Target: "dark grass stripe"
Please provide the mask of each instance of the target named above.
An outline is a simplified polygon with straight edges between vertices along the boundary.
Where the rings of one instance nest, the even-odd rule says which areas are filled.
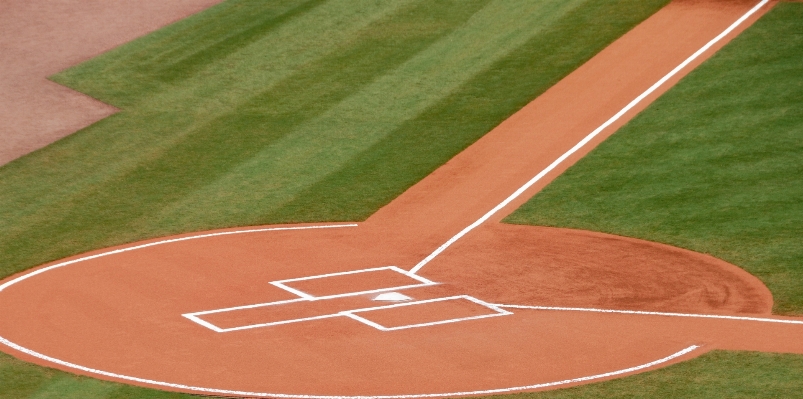
[[[95,58],[74,69],[68,70],[52,77],[54,81],[67,85],[105,102],[122,107],[134,104],[139,100],[163,89],[165,83],[173,83],[190,77],[211,64],[252,43],[283,24],[323,3],[326,0],[292,0],[274,1],[252,0],[230,0],[193,17],[183,20],[167,28],[124,45],[108,53]]]
[[[803,134],[803,4],[782,3],[688,76],[636,118],[561,176],[508,218],[509,222],[590,229],[667,243],[716,256],[740,266],[759,277],[772,291],[775,301],[774,312],[803,315]]]
[[[286,130],[297,125],[293,118],[312,118],[352,92],[345,83],[360,85],[377,76],[371,69],[372,57],[352,55],[344,46],[344,61],[357,57],[365,62],[339,71],[322,72],[315,68],[338,67],[337,55],[301,68],[294,78],[282,82],[209,123],[195,128],[191,116],[164,111],[160,113],[138,114],[133,109],[102,121],[91,128],[105,130],[108,140],[123,140],[128,135],[170,136],[168,127],[188,130],[193,139],[181,140],[161,154],[136,158],[143,166],[122,179],[99,187],[132,198],[123,200],[108,196],[113,205],[99,221],[107,227],[93,227],[90,222],[97,211],[108,204],[80,195],[74,203],[59,203],[37,208],[37,215],[39,223],[14,224],[9,228],[24,234],[14,237],[4,229],[1,247],[3,274],[88,249],[183,228],[165,220],[147,221],[147,230],[131,233],[125,228],[171,200],[170,188],[187,193],[218,173],[245,159],[253,150],[274,140],[271,129]],[[530,43],[467,84],[457,93],[407,124],[373,148],[375,156],[366,151],[316,189],[306,192],[314,202],[332,201],[337,206],[299,210],[300,218],[288,210],[304,204],[295,201],[266,221],[364,218],[395,195],[437,166],[429,157],[445,160],[506,117],[501,108],[513,112],[561,77],[561,69],[599,49],[597,30],[577,27],[600,26],[602,19],[636,22],[658,7],[655,2],[644,4],[625,1],[594,1],[586,18],[564,19],[562,25],[541,38],[546,42],[542,48]],[[553,397],[792,397],[800,390],[801,356],[716,352],[690,362],[620,380],[554,392],[523,394],[516,396]],[[0,353],[0,398],[189,398],[193,395],[163,392],[91,379],[24,363]],[[41,164],[62,165],[62,161],[92,153],[69,154],[45,150],[36,156],[0,169],[2,176]],[[161,31],[146,39],[152,44],[164,40],[157,48],[167,52],[187,44],[173,42],[167,31]],[[358,181],[351,189],[362,190],[355,194],[336,189],[336,175],[347,185],[349,176]],[[128,95],[125,88],[141,89],[135,82],[111,81],[117,87],[107,92]],[[212,12],[178,23],[182,27],[197,27],[208,21]],[[140,178],[162,188],[126,187],[125,179]],[[269,4],[260,1],[226,3],[215,9],[235,13],[227,8],[230,4]],[[414,177],[401,177],[385,185],[387,175],[409,172]],[[397,54],[377,55],[373,57],[389,57],[387,66],[398,65]],[[230,143],[223,131],[230,129],[242,136]],[[137,129],[125,129],[134,114],[139,118]],[[253,209],[254,220],[265,217],[263,210]],[[320,71],[331,85],[312,78]],[[428,43],[420,36],[418,44],[401,40],[409,47]],[[206,151],[220,147],[221,155],[211,156]],[[521,75],[519,80],[505,79],[513,72]],[[136,57],[159,56],[146,50]],[[570,52],[560,45],[584,47]],[[84,140],[80,135],[66,139],[73,142]],[[293,6],[291,2],[272,3],[268,5]],[[383,162],[381,157],[396,157],[394,162]],[[87,74],[88,82],[103,76]],[[81,220],[77,225],[67,220],[75,216]],[[128,204],[138,209],[132,211],[119,204]],[[500,110],[486,111],[501,103]],[[210,38],[205,47],[219,40]],[[434,8],[442,3],[429,1]],[[303,90],[317,84],[316,90]],[[531,78],[541,83],[526,83]],[[564,29],[564,37],[555,32]],[[416,138],[416,128],[423,137]]]
[[[269,213],[261,220],[275,222],[293,222],[331,220],[363,220],[430,173],[543,92],[642,20],[663,6],[667,1],[622,0],[614,1],[592,2],[571,12],[550,28],[532,38],[524,45],[465,84],[457,91],[416,118],[411,120],[338,170],[296,196],[294,200],[275,211]]]
[[[310,10],[326,0],[307,0],[299,3],[291,3],[289,7],[283,8],[277,6],[284,6],[286,2],[274,2],[275,6],[270,7],[270,2],[265,6],[265,1],[258,1],[258,7],[243,5],[242,9],[236,14],[237,22],[233,24],[226,23],[222,24],[218,21],[200,26],[196,30],[183,33],[189,35],[201,36],[202,42],[210,42],[206,45],[198,45],[198,41],[194,39],[195,46],[183,46],[158,56],[136,67],[146,76],[155,78],[164,82],[173,82],[190,76],[205,67],[264,36],[282,24]],[[232,30],[233,27],[239,27],[239,30]],[[222,29],[229,29],[227,33]]]
[[[153,157],[140,160],[140,165],[127,173],[83,191],[59,204],[60,212],[53,212],[40,229],[29,229],[3,235],[0,239],[0,248],[7,249],[2,267],[5,273],[14,272],[33,259],[44,261],[43,255],[54,258],[105,245],[109,236],[118,236],[117,241],[127,241],[146,236],[137,236],[136,226],[146,217],[214,181],[232,169],[246,162],[264,148],[289,133],[300,124],[321,114],[378,77],[399,65],[464,23],[472,14],[487,4],[488,0],[418,2],[370,25],[340,51],[303,67],[285,80],[200,127],[195,128],[175,123],[170,112],[157,115],[141,113],[135,110],[116,115],[114,124],[102,123],[89,129],[87,133],[104,135],[107,127],[141,126],[146,121],[156,122],[154,128],[166,131],[190,128],[171,147]],[[184,232],[187,226],[172,226],[162,221],[161,234]],[[25,249],[31,247],[49,248],[36,256]]]

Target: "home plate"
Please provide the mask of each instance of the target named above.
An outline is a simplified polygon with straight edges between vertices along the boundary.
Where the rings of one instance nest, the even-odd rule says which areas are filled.
[[[412,298],[400,293],[396,292],[386,292],[388,293],[383,293],[376,296],[373,300],[377,301],[381,301],[398,302],[411,300]]]

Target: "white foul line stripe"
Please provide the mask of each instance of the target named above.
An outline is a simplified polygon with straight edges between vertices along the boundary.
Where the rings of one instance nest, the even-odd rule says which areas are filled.
[[[462,230],[434,251],[409,271],[412,273],[416,273],[447,248],[466,234],[489,219],[493,215],[518,197],[569,157],[588,143],[601,132],[619,119],[625,114],[692,62],[735,29],[767,3],[770,0],[763,0],[751,9],[721,33],[702,47],[645,91],[633,100],[613,116],[571,148],[503,201],[476,221]]]
[[[560,307],[538,306],[494,304],[500,308],[523,309],[543,310],[588,312],[601,313],[632,314],[637,315],[648,315],[678,317],[699,318],[721,319],[747,321],[803,325],[803,320],[780,319],[745,316],[739,316],[704,314],[677,313],[667,312],[643,311],[606,309],[588,308]]]
[[[432,394],[404,395],[350,396],[303,395],[264,393],[196,387],[123,375],[82,366],[45,355],[16,344],[0,336],[0,343],[31,356],[70,368],[90,373],[128,381],[205,393],[218,394],[304,399],[401,399],[491,394],[543,388],[602,379],[642,370],[667,362],[698,349],[697,345],[690,346],[669,356],[641,365],[606,373],[583,377],[533,385],[486,390]],[[409,273],[415,273],[449,246],[511,202],[553,169],[591,140],[687,65],[737,27],[769,1],[763,0],[728,28],[647,90],[564,154],[502,202],[469,226],[465,228],[411,269]],[[313,226],[257,229],[215,233],[165,240],[107,252],[60,263],[26,274],[0,285],[0,291],[26,279],[53,269],[96,258],[163,244],[207,237],[267,231],[356,227],[356,224]],[[782,321],[773,319],[745,318],[763,321]],[[708,315],[698,315],[694,317],[704,317]],[[717,316],[722,319],[728,316]]]
[[[357,396],[338,396],[316,395],[286,394],[239,391],[199,387],[165,382],[123,375],[86,367],[47,356],[20,346],[0,337],[0,343],[4,344],[26,354],[57,364],[89,373],[124,380],[152,385],[205,393],[262,397],[270,397],[294,399],[407,399],[492,394],[543,388],[590,381],[617,376],[642,370],[662,364],[687,354],[699,348],[696,344],[665,357],[651,362],[636,366],[611,372],[582,377],[551,382],[517,387],[472,391],[431,394]]]
[[[336,228],[347,227],[357,227],[357,224],[341,224],[337,225],[322,225],[308,226],[286,227],[266,228],[230,231],[197,235],[179,238],[163,240],[145,244],[115,250],[63,262],[40,269],[11,280],[1,285],[0,286],[0,292],[12,285],[37,275],[54,269],[81,262],[107,256],[149,247],[171,243],[196,239],[237,234],[254,233],[258,232],[277,231]]]

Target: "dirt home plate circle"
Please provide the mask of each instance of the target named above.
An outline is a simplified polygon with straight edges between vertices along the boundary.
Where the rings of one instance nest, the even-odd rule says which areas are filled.
[[[740,268],[709,256],[646,241],[576,230],[504,225],[500,220],[744,27],[767,10],[766,4],[705,6],[704,2],[670,4],[365,222],[267,226],[221,230],[156,239],[92,252],[49,264],[5,280],[0,287],[0,342],[9,353],[32,362],[100,378],[170,390],[223,395],[307,398],[342,397],[442,397],[514,392],[585,383],[647,370],[684,360],[715,348],[803,353],[803,319],[771,317],[772,297],[764,285]]]

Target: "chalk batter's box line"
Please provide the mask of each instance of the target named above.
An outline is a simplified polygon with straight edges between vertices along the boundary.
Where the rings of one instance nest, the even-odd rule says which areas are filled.
[[[272,392],[252,392],[185,385],[148,379],[91,368],[48,356],[10,341],[0,336],[0,343],[26,354],[43,360],[88,373],[136,382],[171,388],[183,389],[206,394],[216,394],[281,398],[286,399],[411,399],[453,397],[457,396],[498,394],[566,385],[603,379],[643,370],[671,361],[699,349],[699,345],[692,345],[678,352],[654,361],[610,372],[551,382],[494,389],[437,393],[360,396],[347,396],[291,394]],[[357,225],[339,225],[259,229],[208,234],[161,241],[112,251],[63,262],[31,272],[0,285],[0,292],[12,285],[45,272],[72,264],[101,257],[161,244],[213,236],[277,230],[292,230],[314,228],[353,227]],[[655,87],[659,86],[697,57],[732,31],[761,8],[767,4],[768,0],[761,1],[716,37],[668,74],[611,119],[618,118],[619,114],[627,110]],[[463,235],[486,220],[491,215],[486,215],[451,239],[418,264],[411,272],[416,272]],[[786,323],[803,323],[795,320],[767,319],[748,317],[739,317],[740,320]],[[571,310],[601,312],[642,314],[647,312],[636,312],[599,309],[565,308]],[[512,308],[560,310],[563,308],[514,305],[498,305]],[[702,315],[665,313],[666,316],[725,318],[717,315]],[[514,193],[509,200],[516,197],[539,178],[540,174]],[[500,209],[508,204],[507,200],[496,207]],[[598,129],[605,128],[610,120]],[[489,214],[494,213],[499,209],[495,208]],[[190,318],[192,314],[183,315]],[[540,173],[544,174],[549,170],[545,170]],[[563,160],[559,158],[555,164]],[[584,142],[578,143],[581,147]]]
[[[402,289],[436,285],[437,283],[394,266],[382,267],[352,271],[320,275],[291,279],[281,280],[270,282],[273,285],[299,296],[301,298],[248,305],[247,305],[195,312],[184,314],[187,315],[200,315],[247,309],[306,301],[312,301],[332,299],[362,295],[366,294],[377,293]],[[295,289],[290,289],[282,283],[293,281],[298,281],[352,274],[374,271],[379,271],[381,270],[391,270],[412,278],[421,282],[420,284],[404,285],[371,290],[358,291],[340,294],[317,297]]]
[[[197,317],[200,312],[192,314],[184,314],[183,316],[203,326],[220,333],[275,326],[345,316],[382,331],[392,331],[460,322],[466,321],[514,314],[511,312],[503,309],[498,306],[467,295],[458,295],[410,302],[349,310],[324,315],[302,318],[284,320],[276,322],[256,324],[229,328],[222,328]],[[354,314],[387,309],[460,299],[467,300],[494,311],[496,313],[442,320],[431,322],[406,325],[391,327],[387,327],[361,316]],[[293,300],[296,301],[305,301],[305,299]]]
[[[412,288],[436,285],[437,283],[395,266],[380,267],[333,273],[273,281],[270,284],[301,297],[296,299],[278,301],[203,311],[182,314],[182,316],[200,325],[217,332],[226,332],[300,322],[343,316],[340,313],[286,320],[275,322],[243,326],[231,328],[222,328],[202,319],[197,316],[219,313],[300,302],[333,299]],[[415,284],[390,287],[378,289],[351,292],[340,294],[317,297],[285,285],[284,283],[317,279],[370,272],[384,271],[389,270],[406,276],[421,283]]]
[[[339,314],[361,322],[382,331],[391,331],[453,323],[472,320],[509,315],[514,314],[497,306],[467,295],[459,295],[457,296],[445,297],[426,300],[374,307],[360,309],[340,312]],[[457,300],[461,299],[467,300],[494,311],[496,313],[443,320],[433,322],[405,325],[393,327],[386,327],[361,316],[354,314],[379,310],[410,306],[452,300]]]
[[[409,288],[433,285],[438,284],[421,276],[395,266],[380,267],[333,273],[274,281],[270,282],[270,284],[306,299],[311,300],[329,299],[373,293]],[[285,283],[300,281],[305,281],[317,279],[379,271],[389,270],[403,275],[420,282],[420,284],[390,287],[380,289],[352,292],[341,294],[317,297],[286,285]]]

